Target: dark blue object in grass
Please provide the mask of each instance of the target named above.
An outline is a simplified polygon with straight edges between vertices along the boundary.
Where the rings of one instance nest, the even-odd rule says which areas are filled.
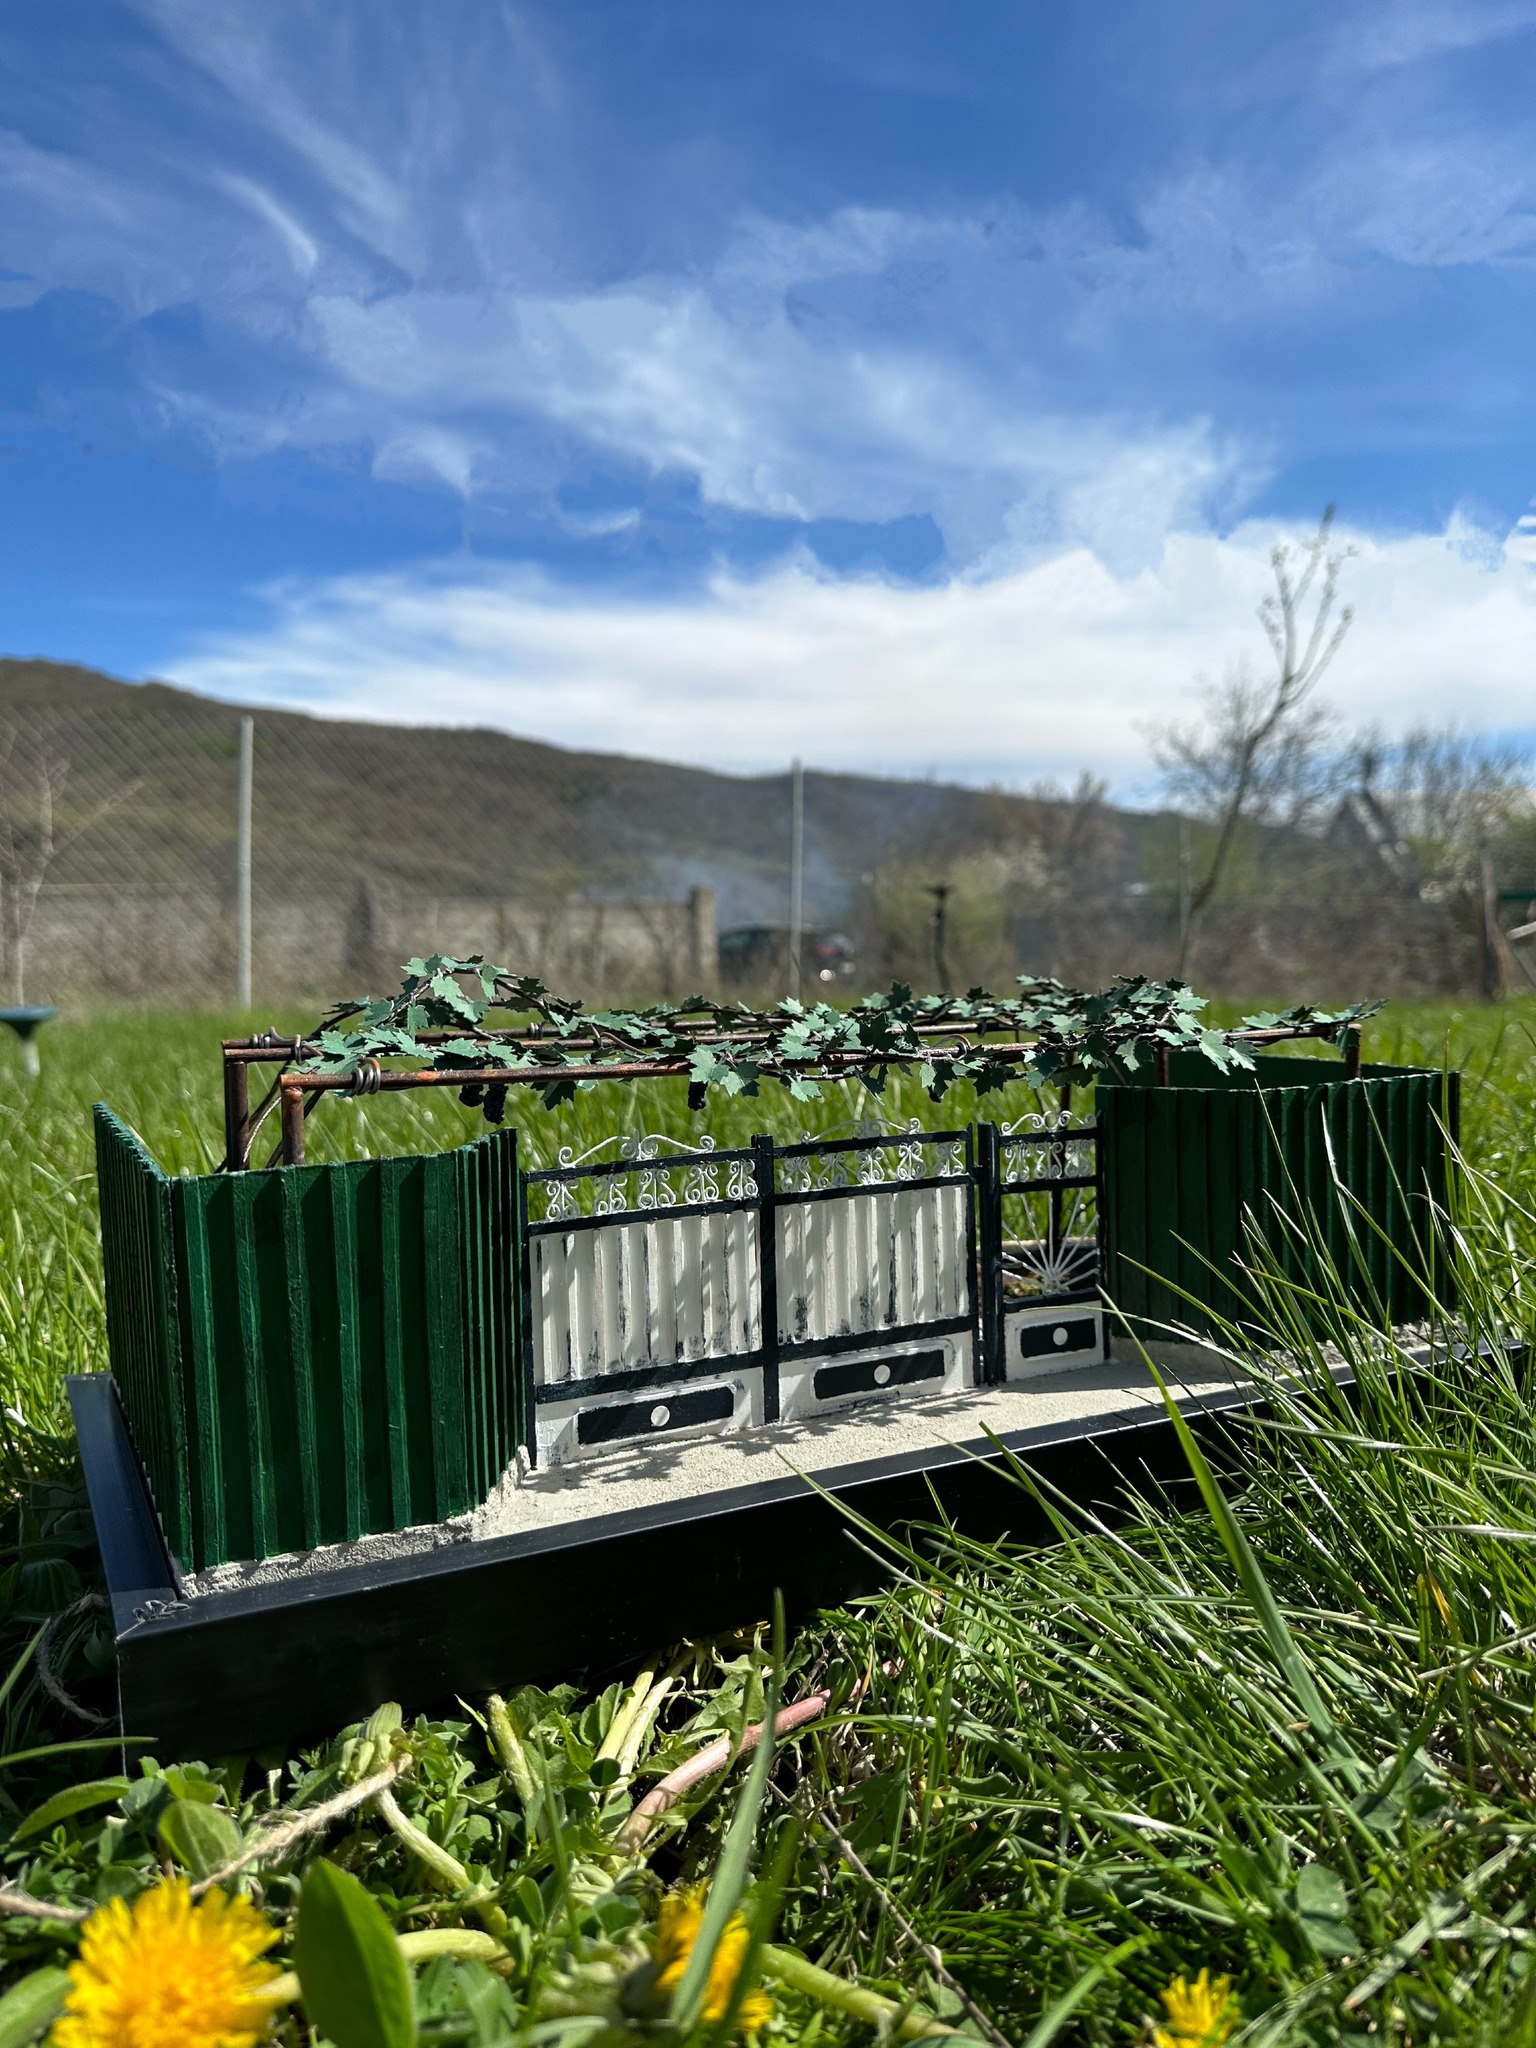
[[[0,1008],[0,1023],[7,1025],[16,1033],[21,1045],[23,1067],[29,1074],[36,1075],[40,1069],[39,1053],[34,1038],[41,1026],[55,1018],[57,1014],[56,1006],[46,1004]]]

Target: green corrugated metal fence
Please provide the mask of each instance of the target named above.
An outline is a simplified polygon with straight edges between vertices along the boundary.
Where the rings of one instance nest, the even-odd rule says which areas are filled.
[[[1208,1333],[1219,1318],[1242,1321],[1251,1307],[1236,1263],[1250,1260],[1253,1231],[1292,1280],[1317,1279],[1317,1260],[1309,1244],[1323,1244],[1351,1298],[1365,1312],[1399,1322],[1421,1319],[1432,1305],[1422,1280],[1432,1275],[1436,1296],[1447,1298],[1434,1212],[1446,1202],[1447,1133],[1456,1134],[1459,1075],[1366,1065],[1355,1082],[1321,1061],[1261,1055],[1254,1074],[1219,1075],[1199,1054],[1174,1054],[1167,1085],[1099,1086],[1097,1100],[1102,1150],[1103,1287],[1111,1305],[1140,1324],[1172,1323]],[[1284,1217],[1305,1226],[1302,1237],[1285,1227]]]
[[[172,1549],[184,1560],[190,1560],[191,1509],[177,1301],[172,1182],[160,1169],[135,1135],[102,1105],[96,1105],[95,1126],[107,1331],[113,1374]]]
[[[516,1132],[501,1132],[452,1153],[169,1180],[108,1110],[97,1108],[112,1364],[172,1547],[192,1569],[446,1519],[481,1503],[513,1455],[521,1435],[516,1357]]]

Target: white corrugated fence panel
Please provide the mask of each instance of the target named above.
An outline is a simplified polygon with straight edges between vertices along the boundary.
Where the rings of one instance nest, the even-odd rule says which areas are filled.
[[[753,1350],[759,1345],[756,1213],[747,1209],[671,1217],[653,1212],[588,1229],[534,1235],[529,1252],[535,1386],[544,1386],[661,1365],[695,1361]]]
[[[777,1216],[779,1335],[785,1343],[815,1342],[961,1316],[969,1312],[967,1186],[959,1183],[915,1190],[895,1188],[778,1207]]]

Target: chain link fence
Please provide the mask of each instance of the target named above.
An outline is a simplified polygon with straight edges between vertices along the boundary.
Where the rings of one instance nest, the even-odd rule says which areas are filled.
[[[145,685],[125,703],[0,709],[0,1004],[82,999],[202,1005],[318,998],[395,986],[400,962],[416,952],[480,953],[536,971],[553,984],[666,993],[715,975],[714,907],[707,887],[670,892],[651,860],[588,810],[578,760],[481,731],[406,731],[270,712],[247,719],[237,710]],[[249,734],[248,806],[242,802],[242,723]]]
[[[589,1000],[680,996],[700,987],[783,995],[789,982],[791,777],[733,778],[663,763],[568,751],[490,731],[345,723],[294,712],[241,710],[158,685],[131,686],[46,663],[0,662],[0,1008],[55,1001],[212,1007],[330,1000],[397,987],[400,963],[418,952],[481,953]],[[841,995],[901,978],[919,986],[1003,986],[1020,970],[1100,986],[1118,972],[1171,973],[1180,951],[1181,835],[1177,818],[1119,811],[1094,787],[1028,796],[819,773],[804,776],[804,990]],[[1441,873],[1348,830],[1347,806],[1325,837],[1254,834],[1203,924],[1189,972],[1203,989],[1294,1000],[1522,987],[1536,975],[1529,941],[1515,953],[1493,927],[1536,920],[1536,825]],[[249,806],[242,806],[242,730],[249,730]]]

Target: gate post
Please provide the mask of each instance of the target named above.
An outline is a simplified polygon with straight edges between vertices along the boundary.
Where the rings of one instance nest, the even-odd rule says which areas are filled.
[[[984,1121],[976,1126],[977,1143],[975,1177],[978,1229],[979,1296],[981,1315],[981,1368],[977,1379],[993,1385],[1005,1377],[1000,1142],[997,1125]]]
[[[516,1438],[532,1466],[538,1463],[535,1389],[534,1385],[533,1294],[530,1255],[528,1181],[515,1146],[515,1126],[512,1159],[513,1189],[513,1255],[517,1278],[516,1300],[515,1373],[517,1419]]]
[[[772,1135],[758,1134],[750,1139],[757,1192],[759,1268],[759,1308],[763,1418],[765,1423],[777,1422],[780,1412],[779,1384],[775,1146]]]

